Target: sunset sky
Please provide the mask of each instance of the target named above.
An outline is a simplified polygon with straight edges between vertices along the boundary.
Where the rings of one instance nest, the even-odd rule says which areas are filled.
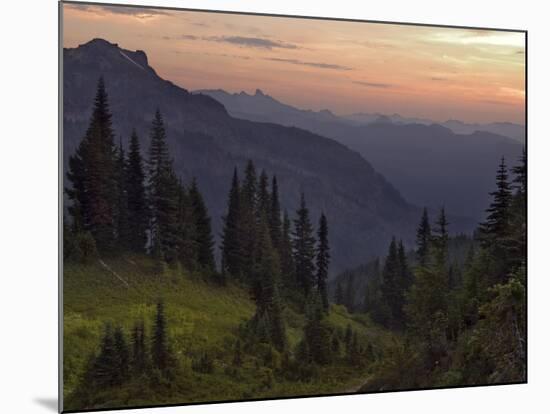
[[[457,119],[469,122],[506,121],[524,123],[525,83],[525,35],[521,33],[288,18],[137,8],[64,4],[63,39],[64,47],[75,47],[97,37],[116,43],[124,49],[145,51],[151,65],[159,75],[189,90],[221,88],[229,92],[253,92],[258,88],[280,101],[305,109],[329,109],[339,115],[364,112],[398,113],[403,116],[428,118],[438,121]]]

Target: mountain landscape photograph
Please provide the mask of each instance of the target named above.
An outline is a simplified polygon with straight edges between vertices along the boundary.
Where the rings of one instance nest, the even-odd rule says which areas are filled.
[[[65,412],[518,383],[527,381],[526,287],[527,273],[526,33],[519,31],[411,25],[68,2],[62,2],[61,67],[63,220],[61,408]]]

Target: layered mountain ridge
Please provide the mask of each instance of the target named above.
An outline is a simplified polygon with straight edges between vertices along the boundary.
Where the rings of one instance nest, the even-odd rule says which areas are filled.
[[[196,177],[211,215],[214,232],[219,237],[233,168],[237,166],[241,172],[247,160],[252,159],[259,170],[264,169],[278,178],[282,204],[293,217],[301,191],[305,193],[315,224],[323,210],[327,216],[329,224],[333,272],[362,263],[372,257],[383,253],[392,235],[403,238],[407,244],[412,242],[419,209],[406,202],[396,189],[360,155],[338,142],[299,128],[233,118],[217,100],[203,94],[191,94],[185,89],[161,78],[149,64],[145,52],[125,50],[113,43],[100,39],[95,39],[76,48],[65,49],[63,55],[63,102],[64,108],[63,135],[64,165],[84,135],[91,111],[97,82],[100,76],[104,78],[113,115],[114,130],[124,144],[135,127],[145,153],[149,145],[149,128],[154,111],[159,108],[165,120],[169,145],[177,174],[186,182]]]

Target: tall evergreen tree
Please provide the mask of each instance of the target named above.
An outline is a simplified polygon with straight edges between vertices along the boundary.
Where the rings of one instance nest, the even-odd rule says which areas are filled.
[[[244,278],[249,278],[253,271],[255,254],[257,241],[257,226],[258,224],[256,216],[257,206],[257,196],[258,186],[255,166],[251,160],[249,160],[245,169],[245,174],[241,189],[242,196],[241,199],[241,228],[242,232],[241,239],[241,256],[243,259],[242,267]]]
[[[404,295],[409,289],[413,282],[413,276],[410,270],[404,246],[401,239],[398,244],[398,250],[397,254],[399,269],[400,293],[402,302],[404,303]]]
[[[194,218],[195,228],[196,244],[198,251],[198,263],[206,270],[211,271],[215,271],[215,264],[213,251],[214,243],[211,228],[211,220],[202,196],[198,188],[196,180],[193,179],[189,191],[189,195]]]
[[[129,235],[129,246],[131,250],[137,253],[144,253],[147,240],[147,232],[149,219],[145,186],[145,176],[143,162],[139,140],[136,131],[133,129],[130,139],[127,167],[127,196]]]
[[[286,209],[283,216],[283,226],[280,251],[280,258],[282,278],[283,285],[287,289],[292,289],[296,286],[295,273],[294,260],[292,248],[291,231],[291,222]]]
[[[242,257],[243,247],[241,246],[242,240],[241,213],[241,192],[237,169],[235,167],[233,175],[231,187],[228,198],[227,214],[223,217],[222,250],[222,274],[228,274],[236,278],[242,278],[242,270],[243,261]]]
[[[326,315],[323,309],[321,298],[318,292],[313,292],[308,299],[306,306],[306,325],[304,329],[304,339],[308,352],[309,362],[314,362],[318,364],[327,364],[332,360],[331,343],[331,328],[327,320]]]
[[[258,330],[264,330],[261,336],[266,336],[273,345],[281,352],[287,345],[286,332],[282,315],[282,303],[279,291],[280,277],[280,268],[278,256],[272,245],[271,240],[268,223],[265,216],[259,225],[258,244],[256,251],[255,264],[252,282],[252,291],[253,297],[256,303],[256,309],[255,322]]]
[[[264,169],[262,171],[259,180],[258,184],[257,203],[257,210],[256,214],[257,216],[258,222],[265,216],[269,220],[271,216],[271,203],[269,191],[268,176]]]
[[[109,387],[117,384],[118,380],[117,371],[117,356],[113,329],[111,325],[107,324],[102,338],[99,353],[94,360],[91,369],[91,377],[95,384],[101,387]]]
[[[524,148],[519,164],[513,168],[515,193],[514,193],[510,208],[511,212],[510,225],[510,235],[509,239],[506,243],[510,265],[516,269],[524,264],[527,256],[527,162],[525,149]]]
[[[157,259],[171,262],[176,258],[178,241],[177,228],[178,192],[179,182],[174,172],[166,141],[166,133],[161,113],[157,108],[152,124],[151,133],[151,141],[149,153],[149,162],[148,187],[151,217],[150,224],[151,252]]]
[[[387,304],[391,312],[391,317],[393,325],[397,327],[403,319],[402,317],[403,295],[400,270],[401,271],[399,260],[397,243],[394,236],[392,237],[382,274],[381,292],[384,300]]]
[[[448,227],[449,223],[447,220],[444,207],[441,208],[441,209],[433,231],[433,236],[432,238],[434,246],[434,250],[436,265],[442,268],[446,268],[448,257],[448,241],[449,237],[448,232]]]
[[[485,222],[481,224],[481,242],[484,247],[496,248],[498,250],[502,250],[501,241],[508,236],[509,232],[510,216],[510,207],[512,199],[512,195],[511,186],[508,179],[508,172],[504,158],[502,158],[497,172],[496,181],[497,190],[490,193],[493,199],[488,209],[486,210],[488,214]]]
[[[272,179],[271,191],[270,198],[271,203],[270,210],[270,215],[269,219],[270,231],[273,245],[277,250],[280,256],[282,256],[281,246],[282,240],[282,231],[281,212],[281,208],[279,199],[278,184],[275,174]]]
[[[325,312],[328,312],[329,308],[328,293],[327,283],[328,275],[328,268],[330,260],[329,244],[328,239],[328,226],[326,217],[323,212],[320,218],[318,231],[317,258],[316,256],[317,278],[317,287],[321,300],[322,305]]]
[[[72,185],[66,191],[71,203],[69,210],[73,220],[73,227],[76,232],[85,231],[90,231],[93,236],[100,251],[107,252],[111,251],[114,244],[117,189],[116,180],[116,153],[112,123],[107,94],[102,76],[98,82],[94,105],[88,128],[75,153],[69,159],[69,168],[67,176]]]
[[[164,311],[164,305],[162,301],[157,302],[157,310],[154,323],[153,332],[151,340],[151,354],[153,366],[161,371],[165,371],[169,368],[170,358],[166,328],[166,323]]]
[[[198,256],[197,227],[191,197],[185,189],[180,180],[178,187],[178,207],[177,226],[178,240],[177,255],[181,263],[188,269],[194,270],[199,260]]]
[[[297,284],[303,292],[306,297],[315,283],[314,272],[315,239],[313,236],[313,228],[310,221],[309,215],[309,211],[306,205],[304,194],[302,192],[301,197],[300,206],[297,212],[297,216],[294,221],[293,244],[294,260]]]
[[[132,370],[134,374],[139,374],[143,373],[148,369],[149,365],[149,355],[147,346],[144,322],[140,321],[134,325],[132,332],[132,345],[131,362]]]
[[[424,208],[421,220],[419,226],[417,230],[416,241],[417,247],[416,254],[417,260],[419,265],[425,267],[428,263],[429,249],[429,245],[431,241],[431,230],[427,210],[428,209]]]
[[[124,150],[121,141],[119,146],[117,149],[116,172],[117,188],[117,195],[115,216],[117,249],[125,250],[129,248],[129,241],[130,237],[129,232],[128,204],[127,181],[127,164]]]
[[[123,331],[120,326],[115,328],[113,336],[115,355],[115,365],[113,368],[115,372],[115,379],[117,383],[121,383],[128,379],[129,375],[129,371],[130,357],[129,348]]]

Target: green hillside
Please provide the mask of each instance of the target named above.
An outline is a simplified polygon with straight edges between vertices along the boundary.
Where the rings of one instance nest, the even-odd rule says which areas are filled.
[[[204,282],[198,274],[191,274],[180,269],[165,269],[160,275],[149,257],[132,255],[84,264],[66,262],[64,272],[64,385],[65,409],[84,408],[81,400],[82,380],[90,357],[98,353],[106,322],[122,327],[126,333],[130,332],[136,320],[144,319],[147,332],[151,331],[157,300],[162,299],[165,305],[169,340],[177,360],[178,370],[177,378],[164,386],[148,387],[148,381],[138,378],[117,388],[94,395],[94,408],[128,405],[161,404],[315,394],[348,392],[357,389],[368,375],[373,364],[366,363],[360,368],[347,363],[343,344],[334,363],[320,367],[305,380],[286,379],[281,355],[277,354],[273,361],[267,362],[262,347],[243,352],[243,364],[237,368],[233,367],[234,345],[239,334],[239,327],[254,315],[254,304],[245,290],[233,285],[223,287]],[[328,320],[335,330],[343,333],[349,324],[356,333],[362,348],[370,347],[374,355],[379,354],[390,339],[389,334],[372,324],[367,316],[349,315],[343,306],[333,306]],[[284,311],[291,354],[301,339],[306,321],[302,313],[288,307]],[[192,364],[206,352],[213,359],[213,369],[211,373],[196,372]]]

